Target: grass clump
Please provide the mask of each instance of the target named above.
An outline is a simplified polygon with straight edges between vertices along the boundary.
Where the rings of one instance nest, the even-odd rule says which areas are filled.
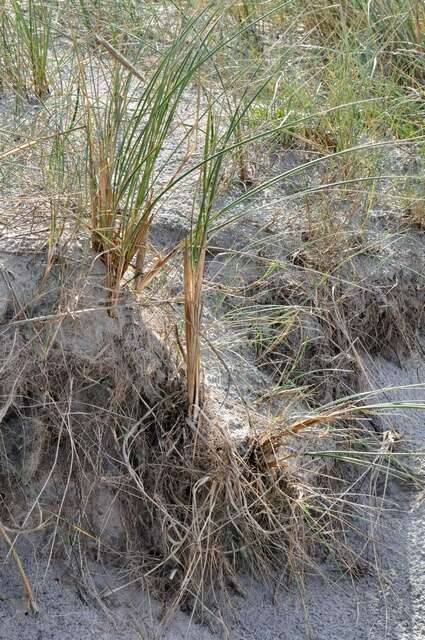
[[[379,0],[365,4],[360,0],[349,0],[333,5],[314,0],[303,4],[306,11],[305,21],[325,44],[339,43],[348,36],[354,40],[371,72],[378,68],[385,73],[396,72],[401,82],[411,82],[416,79],[420,80],[424,74],[423,57],[423,49],[425,42],[425,10],[422,2],[418,0],[407,2],[403,0]]]
[[[48,65],[51,42],[51,31],[54,8],[52,4],[29,0],[26,4],[19,0],[3,0],[0,9],[0,58],[2,62],[3,72],[2,82],[19,96],[25,96],[29,101],[43,101],[49,93]]]
[[[91,228],[93,248],[100,254],[107,267],[108,283],[113,303],[117,298],[121,282],[131,266],[135,269],[136,287],[140,292],[168,258],[159,257],[153,266],[145,272],[149,232],[155,210],[185,164],[183,159],[177,173],[161,184],[161,156],[164,152],[164,143],[172,131],[182,96],[189,86],[207,51],[207,42],[212,24],[212,17],[206,18],[202,13],[188,21],[179,35],[160,58],[148,82],[133,93],[132,84],[133,78],[141,79],[139,72],[114,49],[106,45],[113,58],[110,90],[105,107],[85,84],[83,67],[80,63],[86,123],[91,214]]]
[[[102,532],[95,529],[87,512],[93,482],[113,490],[124,515],[125,546],[111,552],[136,581],[144,580],[175,607],[184,603],[204,613],[220,600],[219,590],[235,584],[241,567],[267,579],[288,572],[300,577],[319,549],[353,575],[365,569],[351,546],[351,535],[363,534],[364,503],[373,510],[374,494],[357,496],[357,482],[371,475],[385,485],[390,475],[406,481],[417,478],[393,459],[394,440],[389,444],[371,425],[377,414],[394,408],[386,403],[365,406],[365,395],[352,395],[359,383],[360,350],[381,355],[382,335],[409,351],[422,320],[417,273],[385,280],[386,303],[382,303],[382,278],[363,286],[363,264],[379,263],[378,241],[370,234],[376,204],[388,196],[380,165],[386,151],[413,143],[423,132],[420,72],[408,57],[392,65],[403,37],[420,47],[422,16],[395,21],[379,2],[366,14],[355,0],[335,6],[243,2],[239,5],[191,7],[191,3],[71,3],[60,20],[69,23],[60,78],[48,77],[54,5],[14,2],[2,5],[3,50],[8,86],[24,96],[32,92],[39,102],[33,128],[47,132],[0,154],[1,162],[15,158],[10,170],[30,164],[26,151],[40,151],[30,157],[41,195],[48,248],[42,265],[34,259],[38,280],[22,305],[14,297],[8,309],[6,350],[19,346],[12,371],[21,371],[18,383],[8,378],[6,418],[10,428],[33,406],[44,411],[46,451],[56,456],[52,476],[63,491],[54,519],[52,551],[62,519],[72,536],[103,547]],[[229,361],[240,346],[256,377],[269,381],[260,398],[237,390],[219,402],[203,378],[204,360],[214,354],[231,380],[232,369],[208,336],[204,305],[211,316],[214,302],[209,274],[228,250],[211,243],[230,245],[231,226],[237,229],[236,259],[254,275],[216,285],[225,310],[220,320],[230,336]],[[97,283],[93,294],[79,269],[82,253],[64,252],[87,240],[91,250],[84,268]],[[228,430],[227,397],[235,399],[235,412],[249,433],[239,438]],[[258,156],[267,159],[266,176],[249,171]],[[409,208],[411,222],[422,226],[421,208]],[[114,337],[90,345],[105,325]],[[164,218],[175,234],[158,240]],[[184,327],[184,340],[170,338],[179,321]],[[274,19],[293,41],[282,44]],[[82,499],[75,513],[71,484]],[[132,281],[140,297],[121,291]],[[292,201],[297,204],[295,225],[288,215]],[[159,272],[164,280],[156,287],[148,286]],[[70,333],[79,347],[75,352],[66,340]],[[172,210],[178,209],[185,221],[179,226]],[[264,210],[279,203],[270,221]],[[155,328],[146,330],[142,308]],[[141,23],[148,14],[150,22],[146,34]],[[18,56],[7,58],[10,42]],[[93,313],[93,324],[79,321]],[[31,369],[31,348],[38,365]],[[167,284],[169,266],[175,281]]]

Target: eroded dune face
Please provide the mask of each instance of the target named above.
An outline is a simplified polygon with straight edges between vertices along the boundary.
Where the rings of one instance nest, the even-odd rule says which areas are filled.
[[[23,513],[26,527],[40,516],[40,508],[64,509],[62,516],[79,510],[85,500],[88,518],[98,532],[103,531],[108,540],[123,545],[123,528],[119,526],[119,499],[109,500],[111,487],[122,471],[117,456],[120,436],[153,405],[159,403],[172,384],[173,368],[166,348],[138,311],[124,296],[113,318],[107,313],[103,268],[90,256],[86,259],[79,253],[56,262],[46,278],[44,274],[45,255],[33,253],[4,253],[0,254],[0,382],[2,442],[0,460],[0,471],[4,493],[15,497],[4,502],[21,522]],[[98,488],[105,478],[103,493]]]

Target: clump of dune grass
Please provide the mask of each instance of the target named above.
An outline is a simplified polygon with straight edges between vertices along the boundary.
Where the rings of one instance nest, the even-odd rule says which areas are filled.
[[[2,79],[5,84],[20,96],[24,95],[30,100],[42,101],[49,94],[48,59],[51,42],[51,26],[54,8],[52,4],[28,0],[27,4],[20,0],[3,0],[0,10],[0,57],[4,74]]]
[[[123,278],[131,266],[135,269],[136,287],[140,292],[170,256],[158,257],[153,266],[145,270],[149,231],[157,204],[175,178],[171,176],[165,185],[157,186],[160,155],[163,151],[166,138],[170,134],[181,99],[206,53],[206,43],[211,27],[212,17],[205,19],[202,13],[189,21],[157,63],[149,81],[134,93],[131,81],[142,78],[137,69],[104,40],[103,45],[112,56],[111,86],[108,93],[106,108],[102,106],[97,90],[85,77],[84,66],[80,60],[80,76],[84,102],[87,138],[92,240],[93,247],[101,256],[106,265],[112,302],[116,301]],[[135,100],[135,106],[129,104],[131,100]]]
[[[423,58],[423,49],[425,42],[425,10],[422,2],[418,0],[407,2],[403,0],[379,0],[365,4],[359,0],[345,0],[334,4],[313,0],[303,4],[306,11],[305,22],[326,41],[334,42],[342,39],[350,33],[356,46],[361,46],[372,71],[378,67],[390,72],[396,68],[401,80],[408,82],[415,78],[420,79],[424,73]]]
[[[107,268],[112,307],[116,302],[124,278],[133,268],[136,289],[140,292],[171,257],[172,252],[165,256],[157,256],[152,265],[146,269],[146,259],[149,248],[149,231],[156,211],[169,191],[183,178],[197,171],[205,160],[186,170],[188,155],[183,157],[172,175],[164,180],[163,174],[182,144],[190,145],[191,129],[169,154],[164,146],[172,133],[184,93],[194,84],[201,82],[197,74],[208,62],[212,67],[216,55],[239,36],[247,31],[250,25],[244,26],[221,37],[215,36],[215,29],[221,18],[220,12],[203,10],[185,21],[182,28],[155,63],[154,69],[146,83],[137,66],[127,59],[114,45],[95,33],[94,40],[109,56],[110,71],[106,96],[102,96],[96,81],[96,73],[90,65],[88,74],[83,58],[77,54],[86,134],[92,246],[101,256]],[[199,127],[196,116],[194,127]],[[228,153],[224,148],[219,154]]]
[[[422,2],[409,3],[402,1],[364,3],[349,0],[331,5],[323,2],[293,3],[285,9],[289,15],[297,18],[302,36],[294,50],[294,62],[276,77],[276,83],[269,85],[253,106],[250,117],[253,128],[262,121],[277,122],[285,118],[291,126],[280,133],[279,142],[285,147],[297,147],[313,153],[325,154],[351,146],[364,139],[405,138],[423,134],[423,79],[424,11]],[[307,120],[299,123],[299,116],[303,113],[311,117]],[[350,103],[351,107],[343,109],[331,109],[336,106]],[[348,161],[345,170],[355,172]],[[363,172],[368,168],[365,161]]]
[[[93,250],[92,263],[103,262],[109,299],[96,300],[96,313],[113,306],[118,317],[135,302],[125,298],[121,309],[118,298],[123,285],[133,279],[140,293],[173,257],[182,255],[185,350],[182,369],[171,367],[169,354],[154,341],[154,349],[137,321],[114,346],[123,359],[117,368],[116,351],[104,346],[92,357],[73,360],[56,342],[64,322],[71,323],[94,309],[78,308],[80,290],[65,287],[52,314],[35,316],[45,333],[16,305],[10,329],[23,326],[32,328],[30,346],[38,356],[35,374],[28,355],[18,387],[31,400],[33,392],[49,419],[45,449],[56,456],[49,478],[57,479],[60,494],[52,516],[54,522],[50,557],[61,525],[72,539],[103,548],[102,531],[93,530],[87,507],[93,482],[114,489],[124,515],[125,550],[106,549],[125,565],[130,581],[144,581],[171,604],[169,611],[184,603],[193,611],[212,616],[210,604],[220,601],[219,589],[237,585],[237,572],[242,569],[269,580],[288,571],[299,577],[320,549],[352,575],[374,568],[350,547],[350,533],[368,538],[362,527],[366,508],[373,512],[373,496],[366,493],[358,503],[357,483],[369,476],[420,481],[394,454],[394,437],[383,438],[372,429],[368,419],[395,406],[371,402],[365,395],[332,402],[313,411],[300,407],[298,416],[282,412],[269,419],[250,416],[251,434],[242,440],[235,439],[210,400],[202,379],[203,297],[205,259],[211,239],[246,215],[240,207],[270,188],[331,162],[334,170],[328,181],[319,179],[295,193],[298,197],[349,186],[357,179],[334,171],[345,161],[354,162],[375,149],[390,147],[394,141],[357,142],[362,129],[350,130],[370,102],[345,93],[351,81],[349,56],[340,77],[335,70],[340,61],[330,60],[325,88],[331,104],[320,110],[276,110],[271,125],[250,133],[249,113],[264,116],[260,99],[268,78],[236,91],[215,57],[241,36],[242,48],[255,37],[255,53],[261,56],[261,26],[270,30],[270,19],[263,20],[254,2],[229,8],[233,23],[228,33],[221,11],[206,8],[193,16],[177,10],[179,28],[153,61],[146,75],[141,63],[145,50],[133,31],[130,46],[116,12],[111,26],[102,14],[99,28],[93,8],[82,3],[83,39],[73,33],[77,83],[76,96],[52,141],[45,181],[52,193],[65,196],[51,201],[50,244],[43,276],[46,285],[65,262],[53,264],[52,253],[67,221],[63,208],[70,209],[68,164],[70,131],[79,127],[86,159],[89,211],[84,211]],[[303,303],[248,306],[228,317],[243,337],[253,331],[261,360],[280,350],[303,314]],[[194,175],[199,177],[188,237],[162,256],[149,244],[155,213],[170,191]],[[250,181],[242,152],[248,154],[251,144],[275,142],[284,132],[309,140],[320,154],[257,182]],[[182,139],[188,150],[170,177],[166,170],[174,154],[168,147],[185,93],[196,87],[196,115]],[[319,271],[331,255],[333,268],[340,263],[341,237],[320,227],[317,237],[318,249],[295,257],[312,271]],[[231,158],[239,168],[237,194],[222,200],[225,165]],[[302,344],[285,359],[293,370],[302,365]],[[190,163],[191,141],[196,137],[202,152]],[[49,91],[38,66],[39,99]],[[358,178],[376,187],[383,176],[369,175]],[[272,102],[278,97],[282,80],[274,76]],[[281,266],[273,260],[267,264],[267,275],[276,274]],[[398,408],[424,408],[421,402],[398,404]],[[20,152],[39,144],[35,139],[18,147]],[[78,509],[69,486],[75,481]],[[215,92],[207,88],[213,74]],[[113,331],[120,325],[106,318]],[[151,359],[158,366],[151,378]],[[24,341],[20,354],[30,354]],[[322,242],[333,243],[328,253]],[[256,284],[267,287],[267,277]],[[305,388],[298,401],[307,400]]]

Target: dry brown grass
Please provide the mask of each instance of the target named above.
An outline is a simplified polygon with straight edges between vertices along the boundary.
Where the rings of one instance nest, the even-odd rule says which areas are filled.
[[[240,441],[231,434],[226,423],[213,413],[206,389],[201,407],[196,402],[200,381],[194,376],[193,409],[188,420],[186,380],[167,348],[156,339],[134,308],[118,306],[118,319],[109,319],[97,296],[105,302],[105,291],[98,287],[104,276],[104,269],[95,270],[91,286],[84,283],[85,265],[55,264],[45,280],[42,260],[32,264],[41,285],[34,299],[20,281],[12,283],[17,296],[12,299],[9,320],[0,338],[12,371],[22,372],[3,380],[1,394],[11,396],[5,419],[4,442],[17,437],[18,427],[37,413],[43,420],[31,422],[33,429],[42,429],[42,452],[30,451],[37,464],[26,458],[23,465],[3,466],[1,522],[18,521],[29,536],[33,524],[45,531],[48,563],[60,549],[70,558],[75,548],[82,557],[93,550],[102,557],[115,559],[127,573],[128,583],[143,582],[166,603],[165,623],[179,605],[216,623],[225,624],[223,593],[236,587],[239,571],[247,571],[268,582],[289,574],[300,580],[306,568],[314,564],[319,549],[347,572],[373,571],[373,566],[351,547],[351,534],[367,541],[368,532],[360,527],[365,510],[373,510],[374,496],[362,496],[367,505],[357,504],[357,479],[375,471],[385,477],[391,472],[391,463],[381,437],[368,427],[368,418],[376,408],[360,409],[361,398],[292,417],[289,413],[271,421],[257,419],[249,436]],[[121,521],[113,541],[107,519],[99,523],[95,494],[103,495]],[[79,333],[80,312],[95,307],[96,331],[102,330],[106,343]],[[31,468],[30,481],[37,500],[26,498],[24,467]],[[11,499],[10,486],[19,486],[20,499]],[[80,296],[79,305],[65,311],[78,291]],[[363,454],[365,448],[375,456],[373,465]],[[124,334],[117,334],[117,326],[122,326]]]

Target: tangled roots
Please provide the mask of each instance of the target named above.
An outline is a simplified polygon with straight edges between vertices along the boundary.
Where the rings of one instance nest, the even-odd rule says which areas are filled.
[[[236,572],[243,567],[264,579],[277,570],[301,569],[319,546],[339,559],[352,571],[356,560],[348,553],[347,524],[352,517],[341,512],[340,504],[354,505],[359,493],[345,471],[340,473],[334,458],[315,459],[306,451],[331,440],[329,449],[354,447],[353,429],[341,427],[338,444],[328,433],[329,416],[306,420],[288,429],[236,440],[209,410],[208,400],[197,424],[187,418],[183,377],[162,340],[137,309],[124,299],[113,320],[104,310],[103,267],[75,262],[54,265],[46,282],[40,257],[1,255],[5,279],[0,285],[1,321],[0,351],[4,364],[1,385],[2,448],[0,454],[0,523],[19,523],[12,531],[48,536],[49,560],[61,551],[71,558],[73,544],[104,554],[126,569],[132,580],[143,580],[169,603],[168,612],[184,603],[198,611],[219,600],[224,587],[236,584]],[[349,500],[350,485],[356,489]]]

